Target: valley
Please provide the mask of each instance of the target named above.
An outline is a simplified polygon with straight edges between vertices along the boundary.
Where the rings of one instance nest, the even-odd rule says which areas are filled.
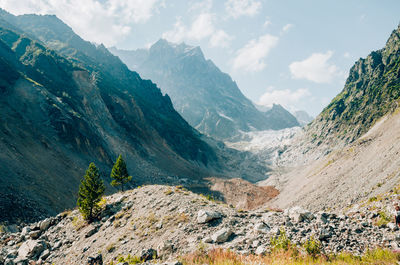
[[[206,57],[200,47],[174,43],[162,38],[143,49],[120,49],[86,41],[56,15],[14,15],[0,8],[0,196],[0,264],[11,265],[46,264],[169,264],[173,265],[206,264],[238,264],[300,264],[395,264],[400,262],[400,229],[395,218],[400,197],[400,25],[392,31],[384,47],[356,61],[349,71],[344,87],[314,119],[304,111],[288,109],[283,105],[260,106],[245,96],[234,79]],[[86,190],[100,211],[92,217],[84,219],[81,208],[76,208],[78,193],[87,166],[93,162],[99,168],[99,182],[104,183],[105,193]],[[109,174],[118,156],[126,160],[126,176],[133,179],[125,185],[128,190],[119,192]],[[218,263],[219,254],[225,258]]]

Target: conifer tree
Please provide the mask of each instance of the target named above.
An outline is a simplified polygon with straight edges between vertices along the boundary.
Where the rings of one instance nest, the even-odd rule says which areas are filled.
[[[121,186],[121,190],[123,193],[124,189],[124,184],[128,183],[132,178],[132,176],[129,176],[127,169],[126,164],[121,155],[120,154],[112,169],[111,176],[112,180],[111,185],[115,187],[117,186]]]
[[[81,182],[79,189],[77,205],[78,205],[79,210],[84,218],[90,222],[96,217],[99,212],[100,208],[98,204],[101,200],[103,193],[104,195],[105,187],[103,181],[100,177],[99,171],[95,164],[91,163],[86,171],[84,178]]]

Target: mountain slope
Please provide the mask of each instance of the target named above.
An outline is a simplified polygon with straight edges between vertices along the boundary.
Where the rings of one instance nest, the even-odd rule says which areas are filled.
[[[174,109],[168,96],[163,96],[158,88],[150,81],[141,79],[137,73],[129,71],[123,63],[101,46],[97,47],[81,39],[68,27],[54,16],[39,16],[31,15],[15,17],[2,11],[0,23],[0,110],[0,146],[2,150],[0,157],[0,199],[1,221],[19,218],[26,221],[44,214],[52,214],[75,204],[79,182],[89,162],[94,161],[100,168],[104,176],[108,175],[113,161],[120,153],[125,157],[136,184],[151,183],[179,182],[179,178],[166,176],[185,176],[196,180],[221,170],[221,165],[214,149],[202,140],[201,135],[188,124]],[[42,45],[53,45],[66,58]],[[5,27],[13,23],[13,31]]]
[[[372,52],[367,58],[358,60],[351,69],[344,88],[342,92],[337,95],[315,120],[311,125],[310,131],[319,131],[316,137],[323,138],[333,136],[347,143],[354,141],[370,129],[373,124],[381,117],[398,107],[398,100],[400,96],[400,24],[397,29],[393,31],[384,48],[380,50]]]
[[[400,182],[400,161],[399,157],[400,147],[398,139],[400,139],[400,118],[398,105],[400,94],[400,25],[392,33],[383,49],[373,52],[365,59],[361,59],[352,67],[344,89],[298,137],[293,139],[293,145],[282,151],[277,161],[277,167],[276,174],[263,183],[276,186],[280,190],[280,194],[274,203],[282,207],[295,204],[299,204],[315,209],[321,207],[342,209],[346,206],[392,190]],[[295,162],[301,160],[296,166]]]
[[[298,126],[297,120],[289,113],[285,111],[269,111],[265,114],[257,110],[252,103],[241,92],[230,76],[220,71],[216,65],[210,60],[206,60],[200,48],[189,46],[183,43],[178,45],[170,43],[165,40],[161,39],[147,50],[141,49],[130,51],[119,50],[115,48],[110,49],[114,54],[119,56],[131,69],[137,71],[146,78],[153,80],[166,93],[170,96],[177,111],[194,127],[205,134],[221,139],[232,137],[242,131],[277,129]]]

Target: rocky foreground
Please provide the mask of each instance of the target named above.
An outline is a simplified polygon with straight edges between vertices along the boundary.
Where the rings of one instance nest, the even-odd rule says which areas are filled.
[[[262,254],[271,251],[271,238],[276,237],[284,231],[293,244],[300,245],[311,237],[320,240],[324,253],[350,252],[357,255],[376,247],[397,248],[397,243],[400,239],[400,233],[393,223],[383,222],[381,213],[371,211],[366,214],[354,211],[349,215],[337,215],[333,213],[321,212],[312,213],[297,207],[281,211],[274,211],[263,209],[247,212],[235,209],[228,205],[208,200],[206,197],[189,192],[180,187],[158,186],[147,186],[107,197],[102,201],[104,208],[99,221],[88,224],[82,220],[77,210],[68,211],[42,221],[22,227],[14,227],[15,231],[1,232],[0,237],[0,264],[110,264],[113,260],[115,265],[118,257],[130,255],[146,260],[156,259],[155,263],[177,260],[180,255],[192,252],[200,248],[228,248],[242,254]]]

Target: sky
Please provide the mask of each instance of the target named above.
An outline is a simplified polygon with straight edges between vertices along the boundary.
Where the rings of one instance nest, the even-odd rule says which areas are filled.
[[[274,103],[281,104],[291,111],[304,110],[315,116],[342,90],[350,68],[360,58],[365,58],[371,51],[383,48],[390,34],[400,23],[400,0],[337,0],[333,1],[309,0],[137,0],[0,0],[0,7],[16,15],[29,13],[46,14],[55,14],[86,40],[128,50],[149,47],[161,37],[173,42],[200,46],[206,58],[211,60],[224,72],[228,73],[238,85],[243,94],[257,104],[270,106]]]

